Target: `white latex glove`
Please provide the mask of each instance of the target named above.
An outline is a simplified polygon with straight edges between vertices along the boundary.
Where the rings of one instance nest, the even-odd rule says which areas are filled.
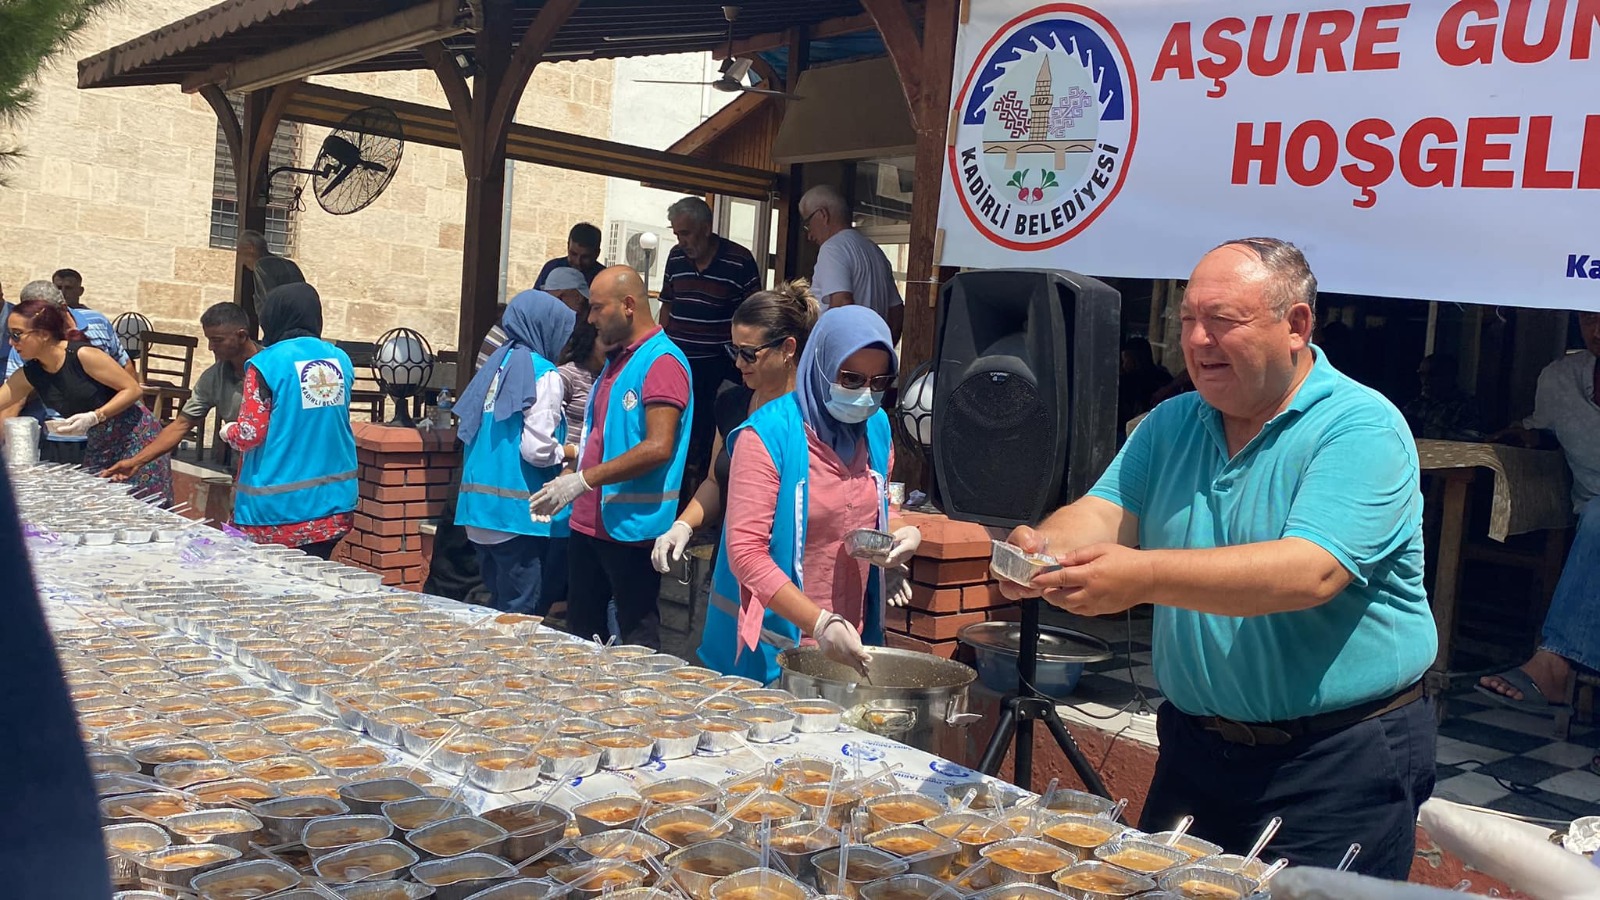
[[[871,661],[871,655],[865,648],[856,629],[843,617],[822,609],[812,629],[812,637],[828,658],[849,666],[866,678]]]
[[[903,607],[908,605],[912,596],[912,590],[908,575],[908,569],[903,566],[884,570],[885,601],[890,607]]]
[[[688,524],[680,520],[675,520],[667,532],[656,539],[651,552],[652,565],[658,573],[665,574],[669,571],[671,562],[681,560],[693,535],[693,531]]]
[[[530,513],[535,521],[543,521],[558,513],[580,496],[592,489],[579,471],[559,476],[549,482],[530,498]]]
[[[55,429],[55,433],[70,436],[82,436],[87,434],[90,429],[100,424],[103,420],[97,411],[91,411],[71,416],[62,421]]]
[[[874,563],[886,569],[890,569],[907,565],[920,547],[922,537],[919,529],[914,526],[906,525],[892,532],[894,540],[889,550],[878,559],[874,559]]]
[[[223,422],[220,427],[218,434],[221,439],[226,442],[231,442],[238,427],[236,422]]]

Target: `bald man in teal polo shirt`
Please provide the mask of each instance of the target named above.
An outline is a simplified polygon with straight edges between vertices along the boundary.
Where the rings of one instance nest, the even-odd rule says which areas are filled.
[[[1024,549],[1057,554],[1063,566],[1007,593],[1037,596],[1077,614],[1102,615],[1153,602],[1153,666],[1167,700],[1158,713],[1160,755],[1140,826],[1150,832],[1171,828],[1183,814],[1195,815],[1192,833],[1242,854],[1273,815],[1285,820],[1268,853],[1302,865],[1334,866],[1354,841],[1363,845],[1355,870],[1402,881],[1410,870],[1417,808],[1432,793],[1436,723],[1420,682],[1436,653],[1436,633],[1424,588],[1419,465],[1404,417],[1385,398],[1335,370],[1310,343],[1317,283],[1300,250],[1283,240],[1255,238],[1225,243],[1204,256],[1188,282],[1181,309],[1185,362],[1197,390],[1162,403],[1140,424],[1089,495],[1009,538]]]

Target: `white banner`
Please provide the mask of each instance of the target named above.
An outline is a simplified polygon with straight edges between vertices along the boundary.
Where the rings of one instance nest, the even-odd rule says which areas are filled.
[[[1101,276],[1185,278],[1205,251],[1227,239],[1261,235],[1290,239],[1304,249],[1325,291],[1600,311],[1600,0],[1445,0],[1338,8],[1296,0],[1101,0],[1092,4],[975,0],[959,36],[952,94],[951,134],[940,208],[944,266],[1064,268]]]

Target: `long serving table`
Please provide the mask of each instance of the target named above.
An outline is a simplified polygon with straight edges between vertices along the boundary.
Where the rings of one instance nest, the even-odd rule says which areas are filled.
[[[160,889],[168,896],[259,896],[202,890],[206,878],[293,885],[308,877],[335,885],[375,878],[450,879],[479,864],[525,874],[512,843],[528,830],[513,829],[500,858],[465,851],[425,852],[418,831],[395,832],[391,843],[361,843],[321,856],[304,846],[294,816],[338,813],[291,813],[271,804],[317,799],[354,812],[379,813],[377,788],[458,799],[474,815],[504,811],[507,822],[544,802],[570,811],[606,797],[632,802],[699,783],[724,805],[733,802],[732,784],[782,784],[783,772],[864,785],[943,811],[962,785],[988,783],[1009,805],[1031,796],[955,763],[840,722],[759,742],[761,724],[807,708],[806,702],[639,648],[605,648],[519,618],[430,596],[380,588],[370,573],[230,537],[151,508],[82,473],[43,467],[17,480],[33,569],[75,702],[108,823],[108,855],[117,884]],[[219,814],[245,833],[208,832]],[[486,828],[481,819],[450,819],[439,827]],[[588,757],[580,773],[560,751],[575,749]],[[372,859],[404,863],[369,874]],[[688,730],[671,747],[663,731]],[[727,737],[714,724],[748,727]],[[677,800],[643,806],[663,812]]]
[[[232,554],[227,561],[184,562],[176,544],[158,543],[66,547],[41,540],[32,547],[40,594],[53,629],[70,629],[127,616],[96,599],[96,593],[112,588],[133,589],[151,580],[215,577],[222,573],[236,578],[241,586],[264,585],[268,595],[338,597],[346,593],[317,580],[287,574],[241,552]],[[979,772],[892,740],[843,725],[834,734],[794,734],[774,743],[751,743],[743,748],[717,753],[702,750],[687,758],[653,761],[636,769],[602,772],[575,781],[573,791],[587,799],[636,790],[638,786],[666,778],[696,777],[713,783],[797,756],[827,758],[851,767],[858,761],[866,767],[894,767],[893,776],[902,789],[944,798],[945,787],[984,779]],[[475,812],[528,800],[543,792],[541,787],[509,794],[491,794],[468,786],[463,795]],[[485,615],[486,609],[434,596],[394,591],[468,623]],[[259,673],[227,659],[235,673],[257,685],[272,686]],[[417,758],[403,749],[389,748],[395,766],[411,766]],[[437,780],[451,782],[458,777],[432,769]],[[306,712],[319,712],[319,708],[303,703]],[[70,574],[63,574],[62,563],[71,564]],[[530,694],[528,704],[541,702]]]

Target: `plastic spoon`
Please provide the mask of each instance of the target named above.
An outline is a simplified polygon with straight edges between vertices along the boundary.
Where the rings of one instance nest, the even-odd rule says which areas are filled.
[[[1281,817],[1276,816],[1269,820],[1245,859],[1240,868],[1247,868],[1259,855],[1265,847],[1276,834],[1284,821]]]
[[[415,763],[403,773],[401,777],[405,778],[418,769],[426,765],[433,755],[462,730],[463,726],[459,722],[446,730],[443,735],[426,748]]]
[[[1346,853],[1340,862],[1335,868],[1336,871],[1347,871],[1361,851],[1362,847],[1361,843],[1352,843],[1348,848]]]
[[[1165,840],[1166,846],[1175,846],[1182,838],[1193,824],[1194,818],[1192,815],[1185,815],[1179,821]]]
[[[835,767],[831,769],[829,782],[824,801],[818,820],[823,827],[828,827],[831,820],[831,813],[837,794],[839,773],[839,768]]]
[[[1103,819],[1115,822],[1119,820],[1122,813],[1129,802],[1127,798],[1122,798],[1112,807],[1104,812],[1101,816]]]
[[[1265,870],[1260,878],[1257,882],[1257,889],[1258,891],[1270,881],[1270,879],[1289,864],[1287,859],[1280,859]]]

